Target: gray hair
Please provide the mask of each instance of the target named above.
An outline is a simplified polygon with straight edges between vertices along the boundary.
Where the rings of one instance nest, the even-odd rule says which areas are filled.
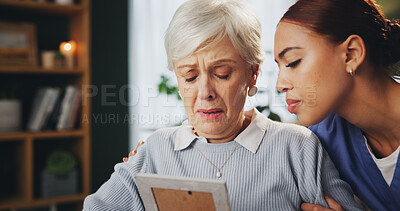
[[[189,0],[180,6],[173,17],[166,32],[165,39],[165,47],[168,59],[168,68],[173,71],[175,62],[191,54],[201,51],[218,42],[226,36],[228,37],[239,54],[249,65],[258,65],[263,62],[265,55],[261,43],[261,26],[255,14],[247,4],[234,0]]]

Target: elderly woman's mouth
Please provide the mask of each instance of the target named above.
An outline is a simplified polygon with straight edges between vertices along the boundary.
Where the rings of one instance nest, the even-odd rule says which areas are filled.
[[[216,108],[214,109],[198,109],[196,113],[200,115],[203,119],[212,120],[218,119],[224,112],[222,109]]]

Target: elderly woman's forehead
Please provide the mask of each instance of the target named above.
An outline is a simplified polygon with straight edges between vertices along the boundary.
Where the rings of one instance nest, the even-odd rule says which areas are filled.
[[[232,44],[229,38],[224,38],[219,41],[215,44],[206,47],[206,48],[189,55],[181,59],[179,59],[176,63],[177,66],[184,64],[195,64],[200,57],[205,58],[209,61],[207,62],[212,62],[223,59],[231,59],[235,60],[240,58],[240,57],[239,53]]]
[[[174,69],[175,65],[178,60],[199,50],[203,50],[202,45],[210,38],[216,37],[218,39],[224,36],[230,37],[233,44],[240,55],[248,64],[261,64],[265,56],[261,43],[261,26],[254,12],[248,4],[249,3],[233,0],[223,0],[219,1],[211,0],[196,0],[186,2],[178,9],[170,23],[165,36],[165,44],[168,60],[168,66],[170,70]],[[206,48],[209,46],[206,44]]]
[[[204,49],[194,53],[199,54],[215,55],[214,56],[221,54],[238,54],[238,52],[233,45],[231,41],[228,37],[224,37],[216,42],[212,43],[208,46],[205,46]]]

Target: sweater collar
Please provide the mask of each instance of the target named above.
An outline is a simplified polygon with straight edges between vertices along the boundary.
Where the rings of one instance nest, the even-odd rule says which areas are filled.
[[[255,109],[251,109],[253,110],[246,111],[245,115],[251,118],[251,122],[246,129],[241,132],[233,141],[237,142],[246,149],[252,152],[252,153],[256,153],[258,148],[262,141],[269,122],[268,118]],[[182,124],[178,129],[176,134],[174,150],[181,150],[185,149],[190,146],[193,141],[197,139],[204,142],[207,142],[205,138],[196,136],[192,131],[193,128],[187,120],[182,123]]]

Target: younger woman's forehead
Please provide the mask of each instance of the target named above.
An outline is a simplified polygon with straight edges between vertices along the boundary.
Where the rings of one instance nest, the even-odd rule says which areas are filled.
[[[292,49],[299,50],[305,49],[309,49],[313,47],[320,47],[324,46],[331,41],[326,37],[318,34],[312,31],[306,27],[298,24],[286,22],[279,22],[276,32],[275,37],[274,53],[277,60],[282,57],[286,52],[289,53]]]

